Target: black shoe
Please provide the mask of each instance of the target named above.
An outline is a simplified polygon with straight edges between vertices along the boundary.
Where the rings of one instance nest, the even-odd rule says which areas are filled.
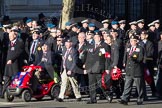
[[[142,105],[144,103],[142,102],[137,102],[137,105]]]
[[[128,102],[121,99],[122,100],[118,100],[119,103],[124,105],[128,105]]]
[[[59,98],[55,99],[59,102],[63,102],[63,99]]]
[[[109,103],[111,103],[113,98],[113,96],[107,96],[107,99]]]
[[[155,94],[153,91],[152,96],[153,97],[158,97],[159,96],[158,93],[155,92]]]
[[[99,96],[99,100],[105,100],[107,98],[105,96],[101,95]]]
[[[146,101],[148,101],[148,97],[145,96],[143,100]]]
[[[81,98],[77,98],[76,101],[79,102],[83,99]]]
[[[88,101],[87,104],[93,104],[97,103],[97,101]]]

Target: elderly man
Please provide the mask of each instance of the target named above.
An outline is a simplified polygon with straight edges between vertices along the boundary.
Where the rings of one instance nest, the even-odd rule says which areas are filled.
[[[101,33],[99,31],[95,31],[94,40],[95,44],[93,45],[89,45],[87,49],[87,53],[85,65],[85,69],[88,74],[89,80],[89,84],[90,100],[86,103],[88,104],[92,104],[97,103],[96,94],[96,84],[100,87],[103,93],[107,99],[111,102],[112,99],[108,97],[108,95],[104,92],[106,91],[102,88],[101,79],[102,74],[105,70],[106,71],[108,75],[109,74],[110,64],[110,47],[105,43],[101,41]]]
[[[130,46],[128,47],[127,48],[124,55],[124,60],[123,62],[125,67],[126,75],[125,79],[126,79],[123,93],[121,97],[121,100],[119,100],[119,103],[126,105],[128,105],[128,102],[130,95],[133,84],[133,81],[135,81],[137,87],[138,95],[137,101],[137,105],[141,105],[143,102],[143,83],[144,77],[143,73],[144,73],[142,68],[143,66],[144,51],[142,47],[136,43],[138,43],[138,36],[134,35],[133,34],[130,38]]]
[[[77,101],[81,101],[81,95],[78,87],[78,83],[74,76],[75,76],[77,62],[78,58],[78,54],[76,49],[72,47],[72,40],[68,39],[67,39],[65,43],[66,50],[65,48],[63,51],[63,62],[62,60],[63,64],[62,62],[63,70],[61,76],[61,88],[59,96],[57,99],[59,102],[63,102],[65,91],[68,84],[68,82],[69,80],[71,84],[75,95]]]
[[[12,76],[14,76],[19,70],[19,61],[20,61],[19,59],[23,51],[24,47],[23,41],[17,38],[18,34],[18,29],[17,29],[13,27],[11,30],[11,32],[9,34],[9,41],[10,39],[9,46],[7,56],[7,63],[5,68],[4,79],[4,84],[2,92],[2,94],[3,96],[8,86],[10,85]]]

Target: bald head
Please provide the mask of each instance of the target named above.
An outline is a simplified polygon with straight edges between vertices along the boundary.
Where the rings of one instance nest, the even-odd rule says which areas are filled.
[[[84,32],[80,32],[78,35],[78,39],[79,43],[81,43],[85,41],[86,35]]]

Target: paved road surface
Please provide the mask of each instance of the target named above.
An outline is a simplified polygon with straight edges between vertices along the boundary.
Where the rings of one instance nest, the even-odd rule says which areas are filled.
[[[37,101],[34,99],[33,98],[31,102],[23,102],[21,99],[17,98],[12,102],[5,102],[5,100],[4,99],[0,99],[0,108],[161,108],[162,106],[162,100],[157,100],[156,98],[150,97],[149,96],[149,101],[144,102],[144,104],[140,106],[136,105],[136,99],[131,99],[131,102],[129,102],[128,106],[126,106],[122,105],[117,102],[117,99],[113,99],[112,103],[107,103],[107,101],[105,100],[99,100],[97,104],[89,105],[86,104],[86,102],[88,99],[89,98],[85,97],[84,96],[83,101],[79,102],[76,102],[75,99],[65,99],[64,102],[60,103],[55,101],[56,100],[50,100],[49,97],[45,97],[42,101]]]

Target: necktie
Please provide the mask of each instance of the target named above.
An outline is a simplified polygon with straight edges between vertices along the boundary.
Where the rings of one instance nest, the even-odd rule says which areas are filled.
[[[96,49],[98,46],[98,44],[96,44]]]
[[[67,50],[64,56],[63,68],[64,67],[65,69],[65,63],[67,56],[69,52],[69,50]]]
[[[13,47],[14,43],[12,41],[11,43],[11,47]]]
[[[131,47],[131,49],[129,53],[129,55],[132,55],[133,51],[134,51],[134,47]]]
[[[60,51],[61,46],[59,45],[58,44],[58,49],[56,50]]]
[[[32,47],[32,54],[34,54],[34,51],[36,43],[35,40]]]

